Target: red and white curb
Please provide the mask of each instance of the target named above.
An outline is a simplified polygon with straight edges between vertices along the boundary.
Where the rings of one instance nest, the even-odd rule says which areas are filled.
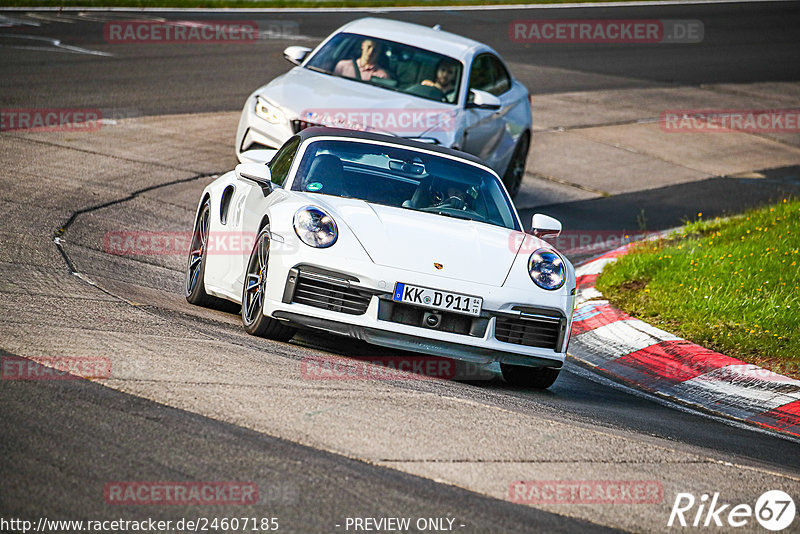
[[[570,354],[579,360],[611,376],[650,392],[724,416],[800,437],[800,381],[707,349],[636,319],[611,306],[595,288],[595,281],[605,265],[627,253],[630,245],[625,245],[576,268],[578,290],[570,343]]]

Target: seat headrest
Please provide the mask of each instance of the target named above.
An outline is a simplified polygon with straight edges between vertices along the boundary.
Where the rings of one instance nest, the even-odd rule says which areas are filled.
[[[337,157],[330,154],[323,154],[315,157],[311,165],[307,175],[303,182],[303,190],[322,193],[330,195],[341,196],[343,193],[343,183],[344,175],[342,161]]]

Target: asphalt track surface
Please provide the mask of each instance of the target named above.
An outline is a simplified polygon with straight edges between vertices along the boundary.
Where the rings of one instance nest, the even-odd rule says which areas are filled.
[[[252,479],[293,481],[283,494],[274,495],[270,509],[294,532],[325,532],[346,516],[404,515],[418,517],[454,516],[469,527],[464,532],[583,532],[602,529],[596,525],[479,495],[472,492],[296,444],[82,381],[57,383],[4,382],[0,388],[1,516],[100,518],[108,512],[93,496],[105,480]],[[800,64],[797,60],[800,3],[766,3],[612,8],[601,10],[571,9],[569,18],[687,18],[704,20],[705,40],[689,50],[685,45],[643,46],[549,46],[526,50],[507,41],[507,22],[520,18],[567,18],[561,10],[531,13],[512,11],[391,12],[387,17],[429,24],[437,24],[493,45],[508,61],[531,65],[520,77],[534,94],[625,87],[800,79]],[[111,47],[103,42],[100,21],[77,21],[1,30],[0,44],[16,43],[8,34],[44,35],[78,47],[115,53],[114,58],[1,47],[0,70],[11,75],[0,78],[0,104],[4,107],[93,107],[128,116],[237,110],[250,90],[288,69],[279,52],[288,44],[281,39],[263,46],[227,45],[223,47]],[[532,392],[506,386],[499,378],[482,384],[422,382],[402,386],[616,432],[669,440],[675,448],[792,476],[800,475],[798,444],[773,435],[731,425],[655,402],[593,376],[591,372],[569,362],[555,385],[548,392]],[[642,206],[652,206],[651,230],[673,226],[694,212],[723,213],[776,198],[797,190],[797,168],[772,171],[767,180],[717,180],[550,207],[549,212],[571,218],[574,227],[591,228],[603,219],[602,228],[629,228]],[[312,44],[342,23],[361,15],[350,13],[268,13],[257,18],[299,21],[299,32]],[[232,339],[235,320],[209,320],[187,309],[153,308],[152,312],[170,321],[200,329],[220,340]],[[368,351],[362,344],[307,334],[287,348],[289,360],[302,358],[307,347],[346,355]],[[195,510],[136,507],[118,510],[120,517],[185,517]],[[242,20],[256,15],[192,13],[191,18]],[[541,76],[545,68],[579,71],[581,76]],[[263,506],[244,515],[265,515]],[[184,15],[163,14],[167,18],[189,18]]]
[[[472,532],[525,532],[531,525],[548,532],[606,531],[596,525],[481,496],[471,492],[320,451],[117,392],[87,381],[55,385],[20,382],[2,390],[3,422],[3,465],[0,469],[4,487],[2,505],[4,517],[96,518],[108,515],[97,498],[97,489],[110,480],[173,480],[176,474],[196,480],[234,480],[261,481],[261,505],[236,507],[236,517],[277,517],[282,530],[293,532],[330,532],[347,517],[409,516],[416,517],[455,517]],[[135,520],[149,517],[175,521],[187,517],[222,515],[219,510],[198,511],[197,507],[143,507],[121,509],[113,517]],[[60,471],[54,481],[54,468]]]
[[[138,17],[162,17],[172,20],[243,20],[259,22],[261,29],[282,23],[294,24],[298,35],[307,37],[288,44],[284,39],[264,43],[217,46],[109,45],[104,41],[102,20],[125,18],[119,12],[109,16],[88,14],[99,21],[62,23],[42,21],[42,27],[0,28],[0,44],[19,46],[46,46],[40,43],[9,37],[22,34],[62,39],[62,43],[115,54],[113,59],[66,53],[43,56],[5,48],[0,56],[0,68],[15,74],[0,79],[1,104],[8,107],[40,106],[43,94],[52,107],[90,107],[145,115],[204,112],[240,109],[248,93],[288,69],[281,53],[286,44],[314,45],[340,25],[356,18],[372,15],[428,25],[441,24],[443,28],[490,44],[509,62],[530,66],[513,72],[534,94],[635,87],[800,80],[800,64],[797,60],[797,22],[800,18],[800,2],[755,2],[741,4],[711,4],[583,9],[406,12],[244,13],[137,13]],[[565,19],[570,18],[603,19],[694,19],[703,21],[704,41],[692,45],[679,44],[557,44],[529,45],[512,42],[508,35],[509,23],[518,19]],[[546,69],[568,69],[577,73],[550,72]]]

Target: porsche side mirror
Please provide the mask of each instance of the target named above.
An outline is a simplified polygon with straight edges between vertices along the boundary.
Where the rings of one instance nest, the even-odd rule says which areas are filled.
[[[475,89],[471,89],[469,100],[466,107],[469,108],[473,108],[491,110],[499,110],[501,107],[501,101],[495,96],[488,92]]]
[[[240,163],[235,168],[235,173],[237,178],[254,182],[261,187],[264,196],[270,194],[275,186],[272,182],[270,169],[265,164],[255,163]]]
[[[304,60],[308,54],[311,50],[310,48],[299,46],[290,46],[285,49],[283,53],[284,58],[291,63],[296,65],[300,65]]]
[[[241,153],[239,157],[241,163],[251,163],[268,164],[279,150],[273,149],[252,149]]]
[[[543,214],[534,214],[532,220],[532,232],[535,237],[557,236],[561,233],[562,225],[557,219]]]

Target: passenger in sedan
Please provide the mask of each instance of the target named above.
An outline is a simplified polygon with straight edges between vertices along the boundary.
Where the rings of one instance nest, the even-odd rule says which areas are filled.
[[[334,73],[338,75],[354,78],[359,80],[368,81],[373,77],[391,79],[388,73],[377,64],[381,51],[381,47],[380,42],[370,39],[365,39],[361,44],[361,56],[357,59],[344,59],[339,61],[335,68]]]
[[[421,85],[437,88],[443,93],[448,101],[452,102],[455,95],[455,85],[457,69],[457,65],[453,62],[447,59],[443,59],[438,62],[435,72],[435,80],[422,80]]]

